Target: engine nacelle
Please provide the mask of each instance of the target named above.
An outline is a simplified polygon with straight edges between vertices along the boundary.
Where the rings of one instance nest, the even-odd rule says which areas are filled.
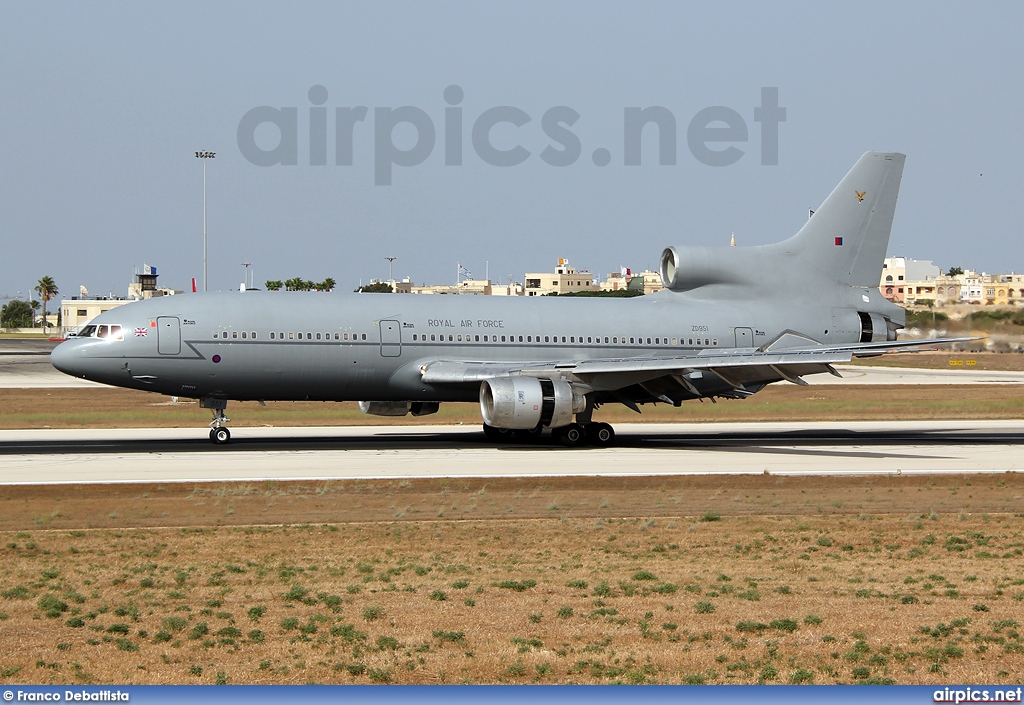
[[[585,397],[574,389],[571,384],[562,380],[541,379],[530,377],[502,377],[485,380],[481,383],[480,396],[481,413],[486,424],[493,427],[505,429],[532,429],[539,426],[557,428],[571,424],[573,414],[582,412],[586,407]]]
[[[411,413],[415,416],[422,416],[437,413],[439,409],[439,402],[386,401],[359,401],[360,412],[370,415],[400,417]]]
[[[742,250],[731,248],[686,247],[682,248],[668,247],[663,251],[660,261],[660,272],[663,284],[668,289],[675,291],[686,291],[713,284],[742,283],[743,279],[738,270],[736,260],[745,256]]]

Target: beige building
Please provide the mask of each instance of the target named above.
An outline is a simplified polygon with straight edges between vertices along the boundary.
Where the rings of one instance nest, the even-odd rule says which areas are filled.
[[[530,296],[546,295],[554,293],[561,294],[585,291],[599,291],[600,287],[594,284],[592,275],[588,272],[579,272],[570,265],[567,259],[560,258],[554,272],[532,273],[525,273],[525,295]]]
[[[419,294],[448,295],[492,295],[493,292],[490,280],[482,280],[466,279],[460,281],[455,285],[437,285],[411,286],[408,293]]]

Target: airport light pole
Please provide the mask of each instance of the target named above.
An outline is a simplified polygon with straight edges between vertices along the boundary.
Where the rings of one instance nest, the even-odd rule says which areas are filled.
[[[246,289],[250,288],[249,272],[252,262],[244,262],[240,264],[244,267],[244,276],[243,285]]]
[[[398,258],[394,256],[388,256],[384,258],[389,262],[389,280],[392,285],[392,289],[394,289],[393,266],[393,261]]]
[[[203,160],[203,260],[203,288],[204,294],[207,290],[207,217],[206,213],[207,209],[206,184],[206,159],[215,158],[215,153],[210,151],[197,151],[194,156]]]

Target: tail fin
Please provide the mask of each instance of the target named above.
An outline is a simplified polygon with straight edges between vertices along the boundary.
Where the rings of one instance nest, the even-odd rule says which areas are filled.
[[[898,153],[869,152],[864,154],[797,234],[779,245],[811,267],[842,284],[859,287],[874,287],[878,285],[888,243],[906,155]]]

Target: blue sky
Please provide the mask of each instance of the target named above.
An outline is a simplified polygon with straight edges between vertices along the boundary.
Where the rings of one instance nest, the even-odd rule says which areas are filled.
[[[773,242],[792,235],[865,150],[897,150],[909,155],[889,252],[992,272],[1024,271],[1019,194],[1024,153],[1019,124],[1024,111],[1020,3],[558,3],[399,2],[265,3],[5,3],[0,33],[0,297],[23,292],[45,274],[54,277],[63,293],[122,294],[136,266],[157,265],[161,283],[183,289],[202,274],[202,167],[196,149],[218,153],[208,165],[209,289],[237,289],[248,260],[257,280],[334,277],[343,289],[389,274],[385,256],[395,256],[394,275],[427,284],[454,281],[457,263],[495,280],[550,268],[559,256],[600,275],[622,266],[654,268],[665,245],[725,245],[734,231],[739,245]],[[394,167],[391,186],[375,185],[375,109],[404,106],[422,109],[436,129],[436,143],[422,164]],[[238,148],[239,122],[256,106],[297,109],[297,165],[256,166]],[[708,167],[686,145],[689,121],[708,106],[724,106],[738,113],[749,133],[738,162]],[[665,106],[677,119],[676,164],[659,166],[656,130],[647,128],[640,166],[624,166],[624,108]],[[476,119],[495,106],[514,106],[531,118],[525,125],[498,124],[489,139],[497,149],[523,146],[531,155],[518,166],[491,166],[474,151],[471,134]],[[539,157],[546,145],[561,149],[542,128],[542,115],[554,106],[568,106],[581,116],[568,130],[579,140],[582,155],[569,166],[550,166]],[[778,126],[778,165],[762,165],[760,125],[753,120],[763,87],[776,87],[787,119]],[[327,88],[327,166],[309,165],[309,88]],[[461,87],[463,164],[445,166],[445,87]],[[367,106],[367,117],[353,129],[353,165],[335,165],[334,108]],[[400,149],[412,148],[418,133],[407,124],[386,136]],[[263,124],[254,135],[263,150],[276,145],[277,129]],[[597,167],[591,153],[607,148],[611,163]]]

